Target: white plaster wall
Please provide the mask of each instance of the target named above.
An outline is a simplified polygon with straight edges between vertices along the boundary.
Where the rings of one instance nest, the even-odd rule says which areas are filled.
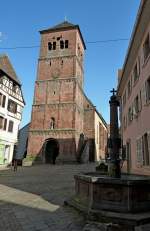
[[[6,96],[5,108],[4,108],[0,106],[0,116],[2,116],[7,119],[7,124],[6,131],[0,129],[0,140],[1,144],[8,145],[10,146],[10,149],[9,154],[7,159],[7,163],[11,163],[13,155],[14,147],[14,146],[17,142],[17,139],[19,127],[21,120],[22,115],[21,117],[22,112],[21,108],[25,107],[24,106],[24,103],[14,97],[9,95],[4,89],[3,91],[0,87],[0,92],[4,95]],[[17,114],[12,113],[7,110],[8,103],[8,99],[10,99],[17,103],[17,108],[19,104],[19,106],[21,111],[21,115],[20,113],[15,113]],[[9,119],[10,120],[14,122],[13,128],[13,132],[8,132]]]

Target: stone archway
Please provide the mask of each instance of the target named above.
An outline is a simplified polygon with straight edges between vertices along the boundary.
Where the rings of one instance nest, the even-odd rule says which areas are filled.
[[[45,154],[44,152],[45,158],[45,163],[50,163],[55,164],[56,159],[59,154],[59,144],[57,140],[52,138],[47,140],[46,139]]]

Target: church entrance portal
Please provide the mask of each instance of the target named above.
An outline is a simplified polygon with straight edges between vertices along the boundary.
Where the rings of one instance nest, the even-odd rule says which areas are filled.
[[[59,153],[59,145],[57,140],[53,139],[48,139],[50,140],[46,140],[45,155],[45,163],[50,163],[55,164],[56,159]]]

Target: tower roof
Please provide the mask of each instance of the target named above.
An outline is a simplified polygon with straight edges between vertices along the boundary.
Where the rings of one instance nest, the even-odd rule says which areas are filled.
[[[0,69],[8,75],[9,77],[20,85],[21,85],[21,84],[18,78],[12,65],[11,64],[9,59],[7,55],[5,54],[1,54],[0,57]]]
[[[85,43],[83,39],[82,33],[81,33],[79,25],[76,25],[71,23],[67,21],[63,21],[63,22],[56,25],[47,29],[46,29],[39,31],[41,34],[49,32],[61,31],[66,30],[78,29],[80,36],[84,46],[84,49],[86,49]]]
[[[66,28],[69,27],[73,27],[77,26],[67,21],[65,21],[63,22],[58,24],[51,28],[52,29]]]

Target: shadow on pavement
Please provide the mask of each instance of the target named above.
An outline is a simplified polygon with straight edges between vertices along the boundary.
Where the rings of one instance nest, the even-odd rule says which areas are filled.
[[[49,230],[70,230],[74,231],[81,230],[84,225],[84,217],[72,208],[63,206],[65,200],[71,197],[74,193],[74,175],[82,171],[93,171],[95,166],[96,165],[90,164],[85,165],[41,165],[30,167],[19,167],[17,172],[13,172],[12,170],[6,170],[0,171],[0,219],[4,222],[0,222],[0,231],[6,230],[7,226],[9,227],[8,230],[12,231],[27,230],[31,231],[36,230],[46,231]],[[13,224],[15,228],[17,229],[13,228]]]

